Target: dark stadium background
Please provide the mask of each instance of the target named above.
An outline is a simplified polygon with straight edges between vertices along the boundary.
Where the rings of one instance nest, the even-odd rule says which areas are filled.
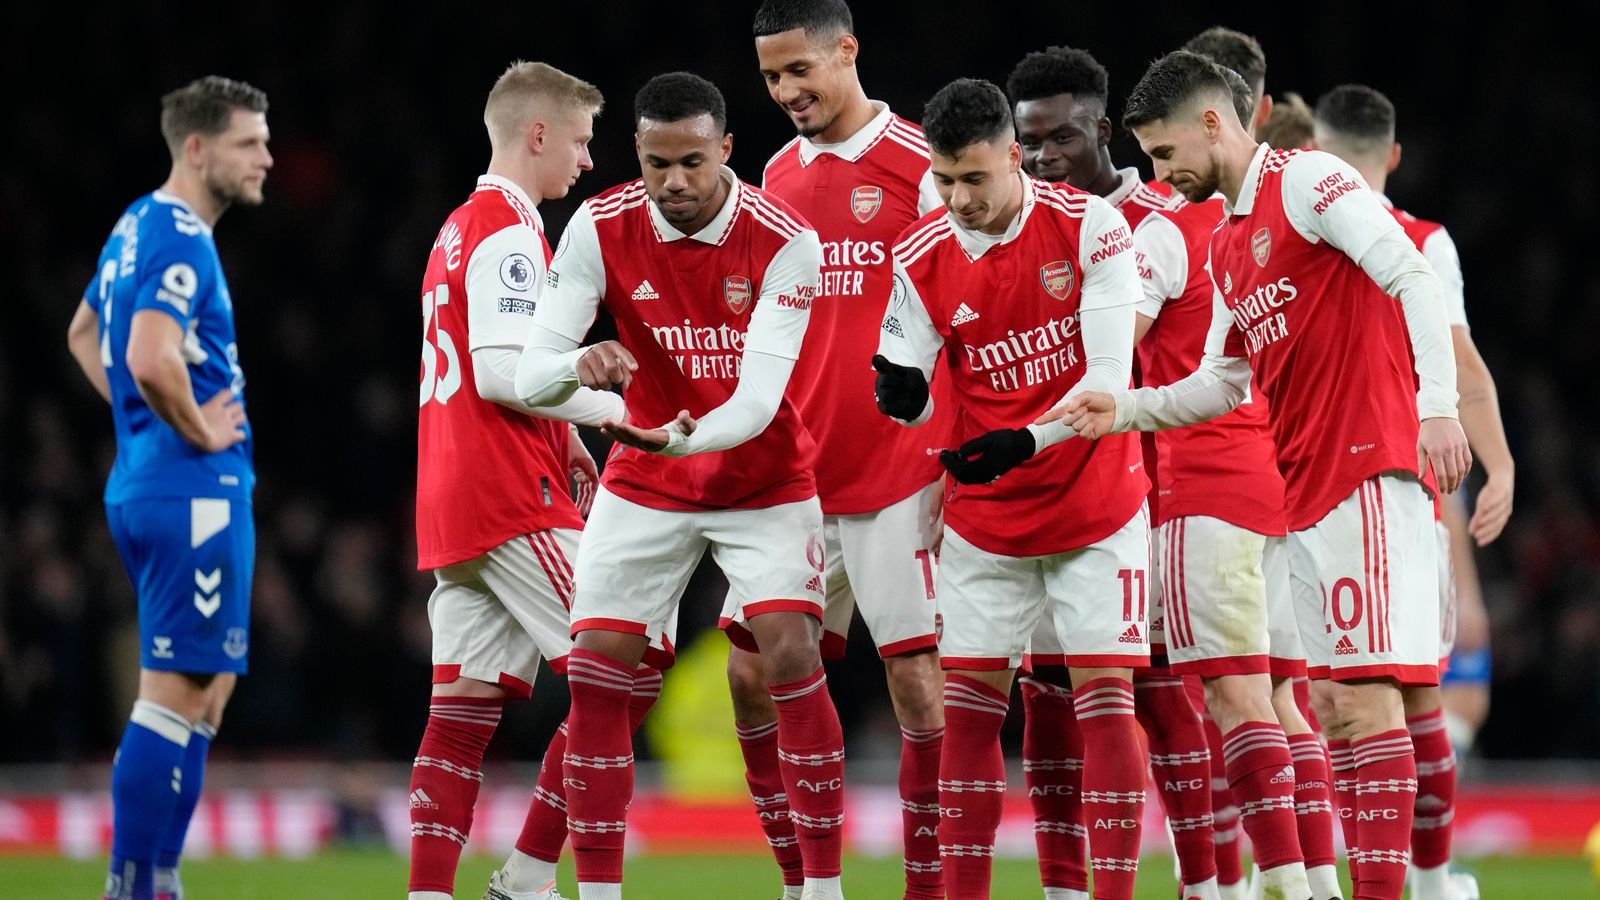
[[[236,760],[271,757],[410,758],[423,725],[428,679],[427,576],[415,573],[412,533],[420,275],[439,222],[470,190],[489,155],[479,116],[488,86],[511,59],[542,59],[597,83],[610,101],[592,145],[596,166],[568,200],[541,207],[553,236],[581,198],[638,175],[631,145],[630,97],[648,75],[684,67],[715,80],[728,97],[736,170],[750,180],[792,132],[757,77],[746,3],[449,4],[423,7],[365,2],[321,5],[31,4],[0,12],[9,133],[0,154],[0,236],[9,286],[0,317],[0,762],[108,760],[131,699],[137,652],[131,592],[105,527],[99,495],[113,452],[110,417],[67,356],[64,332],[107,232],[126,203],[160,183],[169,165],[155,125],[161,93],[212,72],[248,80],[270,93],[275,166],[262,209],[230,211],[216,232],[237,308],[250,411],[257,433],[259,551],[250,674],[235,696],[217,755]],[[1057,42],[1091,49],[1112,72],[1113,112],[1149,60],[1216,22],[1257,34],[1269,54],[1268,90],[1315,96],[1345,80],[1372,83],[1397,102],[1405,159],[1389,190],[1400,206],[1447,223],[1461,249],[1473,332],[1496,377],[1519,472],[1516,515],[1501,541],[1478,557],[1494,629],[1494,709],[1480,749],[1491,758],[1600,757],[1600,524],[1600,435],[1593,349],[1600,334],[1600,292],[1589,275],[1595,222],[1596,72],[1578,33],[1526,2],[1480,19],[1443,4],[1286,5],[1254,22],[1236,5],[1220,20],[1190,4],[1156,17],[1150,4],[856,4],[866,89],[914,120],[927,97],[954,76],[1004,77],[1021,54]],[[831,678],[850,735],[889,714],[880,668],[866,642]],[[509,717],[495,754],[536,759],[566,700],[545,689]],[[682,644],[714,620],[722,583],[704,568],[684,605]],[[1148,161],[1123,137],[1114,156],[1149,173]]]

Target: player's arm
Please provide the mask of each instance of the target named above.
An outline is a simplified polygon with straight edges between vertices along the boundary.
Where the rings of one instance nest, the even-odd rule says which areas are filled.
[[[1325,240],[1357,262],[1385,293],[1401,302],[1418,378],[1417,408],[1420,424],[1418,474],[1432,464],[1441,492],[1450,493],[1458,488],[1470,467],[1471,455],[1458,418],[1454,351],[1446,318],[1442,281],[1408,236],[1355,171],[1330,154],[1313,151],[1294,156],[1283,171],[1283,206],[1293,226],[1310,241]]]
[[[68,334],[68,346],[70,352],[87,379],[102,398],[110,402],[109,380],[100,353],[99,314],[86,300],[80,302],[69,325]]]
[[[187,364],[181,350],[186,330],[172,314],[155,309],[143,308],[133,312],[126,355],[128,371],[143,398],[152,411],[191,445],[205,452],[219,452],[245,439],[243,409],[230,388],[225,388],[201,405],[194,396]]]
[[[762,280],[762,291],[751,314],[738,384],[729,399],[697,420],[684,411],[673,421],[650,431],[617,421],[605,423],[601,429],[622,443],[667,456],[678,457],[733,448],[759,435],[776,415],[800,350],[808,324],[811,304],[820,291],[821,247],[815,231],[805,230],[794,236],[772,259]]]
[[[1173,221],[1160,214],[1146,216],[1134,232],[1135,261],[1142,293],[1136,311],[1134,343],[1142,341],[1160,315],[1166,302],[1180,298],[1187,283],[1189,265],[1187,247],[1181,231]]]
[[[934,405],[928,386],[945,340],[934,325],[918,289],[898,258],[893,263],[890,294],[879,332],[879,347],[871,362],[877,373],[874,388],[876,404],[879,411],[904,425],[917,426],[926,423],[933,415]]]

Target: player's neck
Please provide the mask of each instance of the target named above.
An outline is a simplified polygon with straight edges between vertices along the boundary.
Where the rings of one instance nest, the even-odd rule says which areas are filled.
[[[1387,174],[1386,167],[1363,164],[1355,164],[1355,168],[1367,183],[1371,190],[1380,195],[1386,195],[1386,186]]]
[[[514,160],[507,160],[498,153],[492,153],[490,161],[486,170],[487,175],[505,179],[519,187],[532,206],[537,207],[543,198],[537,188],[539,180],[531,159],[521,164]]]
[[[1243,184],[1258,146],[1247,132],[1241,130],[1233,137],[1228,139],[1222,150],[1222,160],[1218,181],[1218,190],[1222,193],[1230,208],[1237,204]]]
[[[1110,159],[1108,152],[1101,152],[1099,172],[1086,188],[1090,192],[1102,198],[1110,195],[1122,186],[1122,176]]]
[[[838,144],[848,140],[864,128],[878,115],[878,111],[863,91],[858,86],[854,94],[828,128],[812,137],[811,142],[818,144],[829,145]]]
[[[696,220],[681,228],[682,233],[691,236],[698,233],[719,215],[726,203],[730,201],[732,191],[732,187],[726,179],[719,176],[716,191],[711,201],[708,202]]]
[[[1024,186],[1021,175],[1014,172],[1010,177],[1012,181],[1012,190],[1006,204],[1000,213],[987,225],[978,230],[982,233],[992,235],[1000,235],[1005,233],[1019,214],[1023,203],[1023,194]]]
[[[208,226],[214,228],[221,216],[228,206],[228,202],[219,198],[203,184],[203,180],[182,170],[174,169],[159,190],[178,198]]]

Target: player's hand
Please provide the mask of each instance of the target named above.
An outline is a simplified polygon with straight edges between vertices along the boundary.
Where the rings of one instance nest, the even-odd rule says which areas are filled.
[[[567,460],[569,475],[574,488],[573,496],[581,516],[587,518],[591,510],[596,494],[599,476],[595,462],[579,436],[576,428],[572,428],[569,435]]]
[[[225,388],[213,396],[200,407],[202,418],[206,425],[206,440],[201,449],[209,453],[219,452],[245,440],[246,436],[243,426],[246,418],[242,404],[237,400],[231,388]]]
[[[1065,403],[1047,412],[1036,420],[1035,424],[1043,425],[1059,420],[1072,427],[1079,437],[1095,440],[1111,432],[1116,414],[1116,400],[1110,393],[1089,391],[1074,395]]]
[[[964,484],[986,484],[994,481],[1034,455],[1036,448],[1034,437],[1027,429],[1001,429],[990,432],[968,441],[956,450],[942,450],[939,460],[957,481]]]
[[[918,419],[926,409],[929,396],[928,382],[919,368],[897,365],[878,353],[871,358],[872,367],[878,372],[875,383],[875,399],[879,410],[884,414],[903,421],[912,421]]]
[[[1456,419],[1436,417],[1422,420],[1419,431],[1417,471],[1419,477],[1425,475],[1427,466],[1432,465],[1439,491],[1446,494],[1455,492],[1463,482],[1471,466],[1471,455],[1463,429]]]
[[[1478,547],[1484,547],[1496,540],[1500,535],[1512,512],[1514,488],[1514,477],[1510,475],[1491,475],[1477,495],[1475,510],[1467,529]]]
[[[627,390],[639,365],[630,351],[617,341],[604,341],[590,347],[579,359],[575,368],[582,386],[602,390],[618,387]]]
[[[642,429],[630,423],[613,420],[603,421],[600,426],[601,431],[622,444],[653,453],[659,453],[673,443],[673,431],[684,438],[693,433],[698,423],[686,410],[681,410],[674,421],[663,427],[652,429]]]

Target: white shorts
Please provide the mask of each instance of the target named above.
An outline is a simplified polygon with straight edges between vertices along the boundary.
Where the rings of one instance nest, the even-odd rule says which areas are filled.
[[[1458,613],[1458,597],[1452,560],[1450,553],[1451,537],[1447,526],[1441,521],[1435,521],[1437,540],[1437,562],[1440,614],[1440,646],[1438,654],[1442,668],[1454,650]]]
[[[1315,525],[1289,535],[1290,569],[1297,617],[1311,677],[1343,681],[1387,676],[1407,685],[1437,685],[1439,643],[1437,545],[1431,505],[1422,486],[1414,479],[1384,475],[1369,479]]]
[[[576,560],[577,585],[572,608],[572,633],[594,629],[653,635],[669,630],[676,621],[678,604],[694,570],[708,546],[736,598],[732,614],[721,622],[731,640],[744,649],[757,650],[740,621],[766,612],[797,611],[822,619],[824,554],[820,506],[816,498],[766,508],[701,511],[660,510],[635,504],[601,488],[597,493]],[[647,653],[645,663],[656,665]]]
[[[1211,677],[1269,673],[1268,591],[1263,565],[1267,537],[1214,517],[1187,516],[1171,519],[1160,527],[1159,569],[1164,600],[1168,659],[1174,674]]]
[[[560,673],[571,648],[569,615],[574,579],[570,560],[577,555],[581,533],[571,529],[551,529],[514,538],[475,558],[434,570],[436,585],[427,605],[432,634],[433,683],[442,684],[464,677],[501,685],[513,696],[528,697],[542,656]]]
[[[1266,581],[1269,644],[1269,666],[1273,678],[1304,678],[1306,674],[1306,657],[1295,610],[1290,574],[1290,551],[1286,537],[1269,536],[1266,540],[1263,555],[1263,573]]]
[[[967,670],[1000,670],[1018,668],[1042,617],[1052,618],[1056,634],[1065,636],[1059,664],[1075,667],[1142,667],[1149,664],[1147,613],[1150,547],[1147,510],[1142,507],[1120,530],[1096,543],[1080,549],[1038,557],[1008,557],[980,550],[950,528],[946,527],[936,588],[943,629],[939,644],[943,668]],[[1046,660],[1030,652],[1036,664]]]
[[[938,561],[931,554],[935,533],[929,519],[944,487],[942,478],[899,502],[872,513],[823,517],[825,606],[822,651],[825,659],[842,659],[854,612],[858,608],[881,657],[892,657],[937,646],[934,578]],[[736,620],[736,594],[731,590],[722,617]]]

